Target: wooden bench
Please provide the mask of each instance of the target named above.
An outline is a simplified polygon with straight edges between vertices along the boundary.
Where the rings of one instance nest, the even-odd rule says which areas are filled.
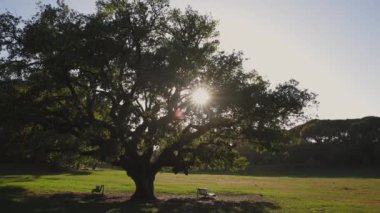
[[[214,198],[216,196],[215,193],[211,193],[207,191],[209,190],[206,188],[198,188],[197,191],[197,198],[198,200],[200,195],[202,199],[203,198]]]
[[[92,194],[100,194],[104,195],[104,185],[98,185],[93,189],[92,190]]]

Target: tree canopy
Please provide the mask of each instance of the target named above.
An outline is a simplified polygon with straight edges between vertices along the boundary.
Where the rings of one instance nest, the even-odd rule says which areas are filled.
[[[82,14],[71,9],[62,1],[58,1],[58,6],[42,5],[39,12],[30,20],[23,20],[9,13],[0,14],[0,44],[1,48],[0,81],[1,136],[8,142],[5,146],[11,147],[15,144],[35,150],[50,151],[49,158],[60,158],[72,155],[88,156],[120,165],[136,183],[135,199],[154,199],[154,179],[157,172],[164,167],[171,167],[175,173],[183,172],[187,175],[191,166],[198,164],[232,167],[238,156],[233,150],[239,141],[245,141],[267,149],[274,149],[288,138],[286,128],[299,118],[304,116],[304,108],[316,103],[314,94],[298,87],[298,81],[291,80],[273,87],[255,71],[245,71],[242,65],[244,58],[241,52],[226,53],[219,48],[217,21],[190,8],[183,11],[171,8],[167,0],[101,0],[97,2],[97,11],[93,14]],[[199,88],[207,92],[207,100],[199,104],[191,98]]]
[[[380,142],[380,118],[376,117],[365,117],[360,119],[332,120],[317,120],[319,119],[312,120],[304,124],[298,126],[292,129],[296,136],[303,139],[305,142],[322,143],[330,143],[334,142],[343,143],[376,143]]]

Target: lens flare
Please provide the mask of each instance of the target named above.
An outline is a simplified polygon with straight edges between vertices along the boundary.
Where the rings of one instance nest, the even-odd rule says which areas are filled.
[[[208,91],[204,88],[199,88],[195,90],[194,91],[191,96],[192,98],[192,102],[197,105],[203,106],[204,105],[209,101],[210,97],[210,95]]]

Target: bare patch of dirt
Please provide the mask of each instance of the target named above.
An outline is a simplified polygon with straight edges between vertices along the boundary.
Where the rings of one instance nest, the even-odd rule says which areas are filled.
[[[173,200],[184,200],[201,203],[211,203],[220,201],[225,202],[263,202],[264,200],[263,195],[259,194],[218,194],[213,198],[201,198],[197,199],[195,194],[193,195],[187,194],[157,194],[157,203],[169,202]],[[101,194],[76,193],[62,193],[54,194],[47,193],[43,194],[34,194],[34,196],[44,197],[48,197],[51,199],[62,199],[69,198],[77,200],[88,201],[96,201],[106,203],[119,203],[129,201],[132,194],[130,193],[107,193],[103,195]]]
[[[195,195],[171,194],[157,194],[157,203],[163,202],[167,202],[173,200],[184,200],[196,202],[201,203],[211,203],[219,201],[228,202],[264,202],[263,195],[259,194],[219,194],[213,198],[201,198],[197,199]],[[132,195],[131,193],[112,193],[103,195],[81,194],[70,194],[71,197],[76,197],[77,199],[88,200],[95,200],[107,203],[124,202],[129,200]],[[67,194],[59,195],[61,194],[57,194],[52,196],[58,198]]]
[[[98,194],[71,193],[45,194],[26,194],[22,191],[17,189],[8,189],[8,196],[0,200],[0,204],[9,212],[23,212],[26,208],[32,212],[123,212],[189,212],[199,213],[204,212],[267,212],[268,210],[279,209],[278,205],[268,202],[261,195],[253,194],[218,194],[215,198],[201,199],[197,199],[195,195],[157,194],[158,200],[149,203],[130,200],[131,194],[123,193],[108,193],[104,195]],[[19,198],[17,203],[14,198]]]
[[[197,200],[196,195],[182,195],[164,194],[160,194],[157,196],[159,200],[163,201],[167,201],[173,199],[189,199],[193,200],[193,199],[198,202],[210,202],[217,201],[238,202],[249,201],[252,202],[262,202],[263,200],[263,196],[259,194],[219,194],[214,198],[207,198],[209,199],[203,198],[198,199]]]

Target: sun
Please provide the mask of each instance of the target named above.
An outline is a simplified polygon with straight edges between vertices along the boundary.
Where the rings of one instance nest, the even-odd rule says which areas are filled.
[[[192,101],[194,104],[202,106],[206,104],[210,99],[210,95],[208,91],[204,88],[197,88],[197,89],[193,91],[192,96],[191,94]]]

